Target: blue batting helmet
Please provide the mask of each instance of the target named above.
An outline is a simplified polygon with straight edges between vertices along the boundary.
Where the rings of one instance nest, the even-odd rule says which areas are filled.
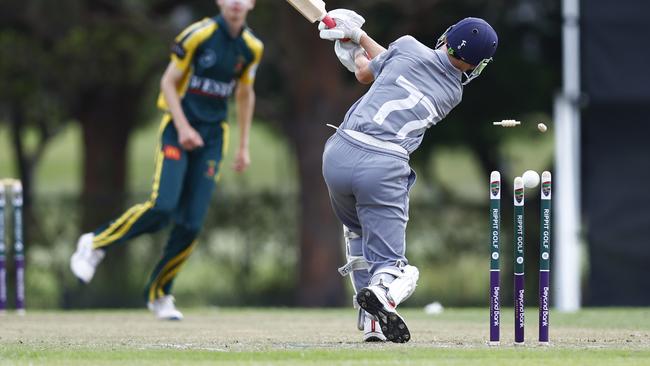
[[[448,47],[452,55],[470,64],[475,66],[485,59],[490,59],[496,51],[498,44],[498,37],[494,29],[483,19],[470,17],[462,20],[453,26],[447,31],[446,38]]]
[[[498,37],[495,31],[485,20],[478,18],[468,17],[451,26],[447,30],[440,38],[438,43],[438,47],[443,43],[447,43],[447,50],[450,55],[475,67],[474,71],[471,75],[466,75],[469,79],[464,83],[467,83],[479,75],[491,60],[496,51],[498,44]]]

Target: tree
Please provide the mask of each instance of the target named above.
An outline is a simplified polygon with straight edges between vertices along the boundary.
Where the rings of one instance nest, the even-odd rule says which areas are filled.
[[[22,183],[25,210],[24,214],[30,226],[36,229],[25,232],[26,240],[30,241],[40,231],[38,223],[33,214],[34,175],[48,144],[67,122],[60,107],[60,101],[53,86],[52,79],[48,70],[52,59],[50,55],[51,45],[46,38],[38,36],[36,31],[32,29],[26,19],[18,18],[7,18],[0,16],[0,48],[7,51],[7,57],[0,58],[0,78],[4,86],[0,89],[0,123],[6,124],[10,133],[12,150],[16,161],[16,172]],[[0,14],[7,14],[8,9],[0,8]],[[2,6],[13,5],[9,3]]]
[[[157,23],[156,20],[172,11],[181,1],[149,1],[142,3],[64,0],[55,3],[35,0],[26,2],[12,1],[4,3],[1,13],[6,15],[7,28],[2,30],[0,41],[15,57],[2,59],[0,71],[9,83],[3,98],[13,133],[13,140],[22,178],[26,188],[26,198],[30,203],[33,172],[46,144],[64,121],[76,121],[81,125],[83,140],[82,229],[88,231],[122,210],[126,188],[126,160],[128,139],[135,126],[143,120],[142,106],[154,103],[149,91],[156,76],[162,73],[167,58],[166,45],[172,36],[167,22]],[[118,268],[129,264],[119,258],[124,255],[113,255],[108,266],[113,267],[112,274],[127,275]],[[37,132],[38,142],[31,151],[25,145],[25,134],[33,130]],[[115,304],[118,298],[109,293],[103,305]]]
[[[266,44],[265,62],[262,66],[258,86],[260,99],[258,111],[266,118],[275,121],[292,146],[297,162],[300,188],[299,197],[299,276],[296,302],[302,306],[332,306],[344,304],[343,282],[336,270],[343,262],[343,253],[341,228],[332,211],[327,190],[322,175],[321,164],[323,147],[327,139],[334,131],[325,125],[329,123],[338,124],[355,97],[361,96],[363,88],[352,83],[351,74],[343,71],[332,51],[334,44],[319,39],[316,26],[307,22],[287,4],[282,6],[258,3],[258,7],[252,15],[255,23],[268,31],[261,35]],[[333,1],[328,3],[332,8],[338,4]],[[273,24],[282,25],[276,28]]]

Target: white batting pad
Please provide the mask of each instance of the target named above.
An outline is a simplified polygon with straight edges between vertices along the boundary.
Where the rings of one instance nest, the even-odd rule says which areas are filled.
[[[408,265],[400,267],[386,267],[379,270],[373,275],[373,283],[376,278],[380,278],[387,291],[387,296],[396,306],[410,297],[415,290],[419,276],[419,271],[416,266]],[[385,273],[394,277],[391,283],[387,283]]]

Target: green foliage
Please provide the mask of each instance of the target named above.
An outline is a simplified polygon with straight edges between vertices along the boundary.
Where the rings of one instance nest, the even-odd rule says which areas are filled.
[[[286,305],[295,286],[296,250],[295,201],[292,197],[262,193],[257,195],[233,196],[217,194],[196,250],[176,282],[176,294],[182,303],[197,305],[217,304],[221,305],[262,304]],[[52,307],[107,306],[101,302],[101,295],[106,289],[99,286],[80,286],[68,270],[68,262],[78,236],[77,226],[79,209],[74,198],[59,196],[38,197],[40,204],[36,211],[39,226],[28,226],[33,240],[29,245],[28,257],[27,288],[28,297],[35,299],[29,306],[38,307]],[[166,239],[167,231],[156,234],[143,236],[128,243],[126,261],[130,264],[126,278],[127,283],[119,283],[122,298],[115,301],[123,306],[136,306],[143,303],[141,291],[149,274],[159,257]],[[100,266],[94,283],[103,283],[105,278],[111,278],[110,268]],[[144,201],[148,196],[143,195],[131,202]]]
[[[0,58],[0,79],[4,85],[0,90],[0,123],[9,116],[2,116],[3,108],[8,115],[8,106],[18,109],[24,114],[26,122],[31,124],[36,121],[48,120],[53,124],[59,124],[63,117],[61,109],[59,95],[51,88],[52,80],[51,76],[53,58],[43,43],[34,41],[24,34],[13,30],[0,31],[0,49],[10,50],[7,55]]]
[[[297,203],[295,194],[280,194],[263,193],[242,195],[221,193],[216,195],[197,248],[176,281],[174,292],[182,305],[292,305],[297,281]],[[487,270],[483,270],[488,257],[486,241],[482,234],[486,232],[488,221],[482,207],[463,206],[457,203],[449,207],[418,203],[410,209],[412,217],[408,231],[408,255],[421,270],[421,285],[410,305],[423,305],[436,299],[450,305],[480,305],[484,300],[487,282]],[[28,251],[27,293],[32,307],[54,307],[107,306],[98,300],[106,289],[99,286],[79,286],[68,269],[68,261],[78,235],[76,224],[76,199],[50,195],[46,197],[38,197],[40,204],[36,212],[40,226],[29,226],[33,238]],[[123,306],[137,306],[142,303],[141,290],[167,239],[165,231],[157,234],[144,236],[127,243],[128,255],[124,260],[130,263],[125,283],[120,283]],[[95,280],[98,284],[103,282],[102,278],[111,276],[110,269],[100,266]]]

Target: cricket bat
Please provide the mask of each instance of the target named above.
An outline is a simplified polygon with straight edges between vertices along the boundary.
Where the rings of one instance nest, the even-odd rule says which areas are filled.
[[[336,28],[336,23],[327,13],[325,6],[325,2],[322,0],[287,0],[290,4],[308,20],[313,23],[317,21],[321,21],[329,28]]]

